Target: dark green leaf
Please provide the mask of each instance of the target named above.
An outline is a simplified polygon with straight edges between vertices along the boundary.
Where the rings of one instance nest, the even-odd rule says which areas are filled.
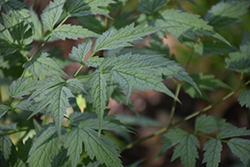
[[[67,84],[81,91],[82,92],[87,93],[85,89],[84,90],[84,85],[83,84],[79,79],[75,78],[70,78],[72,79],[68,79],[66,82]]]
[[[138,10],[139,10],[144,13],[154,15],[155,13],[159,9],[165,5],[167,0],[140,0],[138,6]]]
[[[0,129],[0,155],[1,153],[5,160],[8,160],[11,153],[11,149],[13,145],[11,140],[7,134]]]
[[[104,28],[104,21],[101,17],[92,15],[87,15],[83,17],[79,17],[78,20],[79,21],[82,23],[83,27],[88,29],[98,34],[102,34],[103,33],[105,29]]]
[[[229,123],[226,123],[220,127],[221,131],[217,134],[217,138],[220,139],[228,138],[232,137],[243,136],[250,136],[250,130],[247,130],[246,127],[239,128],[234,126],[233,125]]]
[[[218,167],[219,165],[220,160],[221,162],[220,156],[221,158],[222,145],[221,141],[216,139],[209,139],[204,145],[203,151],[204,150],[205,150],[204,157],[203,161],[201,162],[206,163],[206,166],[208,167]]]
[[[11,107],[1,104],[0,105],[0,118],[5,115],[7,111],[11,109]]]
[[[202,55],[206,55],[217,54],[224,55],[222,54],[227,53],[237,51],[237,48],[233,47],[235,46],[230,46],[224,43],[214,40],[206,40],[202,42],[203,44],[203,50]]]
[[[240,94],[238,97],[238,100],[241,106],[243,107],[244,105],[248,108],[250,109],[250,100],[249,102],[250,96],[250,90],[246,90],[241,93]]]
[[[239,158],[243,163],[246,167],[248,163],[250,158],[250,140],[243,139],[237,138],[232,138],[234,139],[230,139],[227,144],[231,150],[233,154]]]
[[[203,115],[199,117],[195,120],[195,131],[201,131],[208,134],[210,133],[214,133],[214,131],[218,129],[218,126],[216,121],[214,117],[213,116],[209,116]]]

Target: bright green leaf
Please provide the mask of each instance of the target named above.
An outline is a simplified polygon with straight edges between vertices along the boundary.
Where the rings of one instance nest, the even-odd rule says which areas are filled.
[[[144,13],[154,15],[157,10],[164,6],[167,0],[140,0],[138,4],[138,10],[139,10]]]
[[[32,74],[37,78],[43,79],[44,78],[48,76],[52,76],[54,75],[58,76],[65,77],[67,76],[54,60],[48,57],[49,56],[48,53],[44,52],[40,52],[34,56],[31,61],[26,62],[23,66],[24,66],[25,70],[25,71],[29,71]]]
[[[134,27],[134,24],[131,24],[127,26],[123,28],[122,28],[117,31],[113,29],[111,29],[105,32],[97,39],[95,44],[94,47],[94,52],[96,52],[100,50],[106,50],[115,49],[120,47],[133,46],[127,42],[131,42],[137,39],[141,39],[141,37],[151,34],[159,30],[158,28],[152,27],[146,27],[143,25],[141,25]]]
[[[81,27],[83,26],[76,25],[64,24],[60,26],[55,29],[52,34],[59,38],[63,40],[65,40],[65,38],[77,40],[79,38],[93,37],[97,37],[98,35],[95,33],[87,29],[83,28]]]
[[[0,105],[0,118],[5,115],[7,111],[11,109],[11,107],[1,104]]]
[[[203,151],[204,150],[205,150],[204,157],[203,161],[201,162],[206,163],[206,166],[208,167],[218,167],[219,165],[220,160],[221,162],[220,156],[221,158],[222,145],[221,141],[216,139],[209,139],[204,145]]]
[[[241,93],[240,94],[238,97],[238,100],[241,106],[243,107],[244,105],[248,108],[250,108],[250,100],[249,102],[250,96],[250,90],[246,90]]]
[[[208,134],[210,133],[214,133],[214,131],[218,129],[217,123],[214,117],[212,116],[211,116],[201,115],[203,116],[199,116],[195,121],[195,131],[201,131]]]
[[[54,26],[60,17],[62,12],[63,12],[63,8],[65,1],[66,0],[53,0],[55,1],[50,1],[49,5],[47,5],[45,9],[43,11],[41,15],[41,19],[43,23],[46,27],[48,30],[52,31]]]
[[[234,139],[230,139],[227,144],[231,150],[233,154],[239,158],[243,163],[246,167],[248,163],[250,158],[250,140],[243,139],[237,138],[232,138]]]
[[[71,52],[71,54],[69,54],[69,58],[77,61],[80,63],[83,63],[84,59],[84,58],[86,55],[90,50],[93,42],[89,39],[88,40],[78,45],[77,48],[75,47],[74,46]]]

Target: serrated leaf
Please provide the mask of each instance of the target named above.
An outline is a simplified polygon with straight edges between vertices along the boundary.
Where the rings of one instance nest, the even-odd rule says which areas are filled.
[[[154,15],[156,11],[165,5],[167,0],[140,0],[138,4],[138,10],[139,10],[144,13]]]
[[[225,28],[236,23],[238,23],[242,21],[239,17],[247,12],[250,5],[249,1],[229,1],[223,2],[225,1],[221,1],[217,4],[212,6],[212,7],[208,12],[205,17],[205,20],[209,22],[209,24],[213,26],[216,29],[220,29]]]
[[[208,36],[212,36],[230,45],[228,41],[213,30],[213,27],[209,25],[203,20],[199,18],[201,16],[193,14],[184,12],[183,12],[179,10],[171,9],[167,9],[162,12],[161,13],[161,17],[156,20],[156,26],[159,27],[165,27],[171,34],[180,39],[180,38],[182,34],[195,38],[195,35],[204,36],[204,35]]]
[[[202,42],[203,44],[203,51],[202,55],[206,55],[217,54],[223,55],[225,53],[234,52],[238,50],[238,49],[233,46],[230,46],[224,43],[218,41],[212,40],[206,40]]]
[[[238,97],[238,101],[242,107],[245,106],[250,109],[250,100],[249,102],[250,96],[250,90],[246,90],[242,92],[241,92]]]
[[[104,58],[96,57],[91,57],[90,59],[89,57],[85,63],[85,65],[89,67],[93,67],[98,68],[96,67],[101,66],[99,65],[103,62]]]
[[[37,87],[38,82],[37,80],[33,80],[29,77],[25,78],[20,79],[22,78],[20,78],[12,82],[12,83],[9,87],[8,89],[11,96],[18,99],[22,99],[24,97],[22,96],[28,95],[32,92],[31,91],[35,90]]]
[[[250,130],[247,130],[246,127],[239,128],[232,125],[233,124],[227,123],[225,124],[220,127],[221,131],[217,134],[217,138],[220,139],[228,138],[232,137],[245,136],[250,136]]]
[[[85,89],[84,90],[84,85],[79,79],[75,78],[70,78],[72,79],[68,79],[66,82],[67,84],[77,89],[83,91],[81,92],[87,93]]]
[[[11,109],[11,107],[1,104],[0,105],[0,118],[5,115],[7,111]]]
[[[72,17],[76,16],[78,17],[93,14],[91,15],[100,14],[110,17],[108,15],[108,11],[102,8],[104,4],[116,3],[112,0],[84,0],[86,1],[78,0],[70,0],[72,1],[68,1],[65,6],[67,13]]]
[[[53,167],[67,167],[69,166],[69,162],[68,161],[69,157],[67,155],[67,151],[68,150],[64,149],[62,150],[61,150],[59,154],[56,156],[55,156],[51,165]]]
[[[111,29],[105,32],[97,39],[95,44],[94,47],[94,51],[95,53],[100,50],[106,50],[115,49],[121,47],[132,46],[132,45],[128,43],[138,39],[141,39],[141,37],[151,34],[159,30],[158,28],[152,27],[146,27],[143,25],[141,25],[134,27],[134,24],[131,24],[127,26],[123,28],[122,28],[117,31],[113,29]]]
[[[5,132],[12,131],[17,131],[17,123],[9,123],[5,124],[1,124],[0,126],[0,130]]]
[[[3,156],[5,160],[8,160],[11,153],[11,149],[12,145],[13,145],[11,140],[7,134],[1,130],[0,131],[0,153],[2,153],[2,157]]]
[[[206,163],[206,166],[209,167],[218,167],[219,165],[220,160],[221,162],[220,156],[221,158],[222,145],[221,141],[216,139],[209,139],[204,145],[204,146],[203,150],[205,151],[204,155],[204,159],[203,159],[202,163]]]
[[[116,30],[121,29],[121,28],[131,24],[137,20],[131,16],[135,13],[131,12],[127,12],[129,13],[121,13],[116,16],[114,20],[111,24],[110,27],[114,27]]]
[[[41,15],[41,19],[43,23],[46,27],[48,30],[52,31],[54,26],[60,17],[63,11],[63,7],[65,2],[65,0],[53,0],[55,1],[50,1],[49,5],[46,6],[46,7],[43,11]]]
[[[35,12],[31,6],[30,8],[29,12],[30,10],[31,19],[33,27],[32,26],[33,30],[33,36],[34,34],[33,38],[36,40],[41,41],[43,37],[42,30],[42,26],[41,22],[38,17],[36,13]]]
[[[198,86],[198,87],[201,92],[201,94],[200,94],[196,91],[195,90],[191,85],[184,83],[184,85],[183,85],[185,90],[192,98],[196,97],[198,98],[202,98],[208,100],[209,100],[207,95],[205,91],[208,90],[213,90],[219,87],[230,89],[231,89],[230,87],[218,79],[216,79],[215,80],[214,75],[204,75],[201,73],[197,74],[194,74],[190,75],[193,80]]]
[[[104,20],[99,16],[89,15],[85,15],[87,16],[77,18],[77,20],[81,22],[84,28],[86,28],[98,34],[102,34],[105,30],[104,25]]]
[[[243,163],[246,167],[248,163],[250,158],[250,140],[243,139],[237,138],[232,138],[234,139],[230,139],[227,143],[227,144],[231,150],[233,154],[239,158]]]
[[[65,38],[77,40],[79,38],[94,37],[98,37],[98,34],[95,33],[85,28],[82,28],[82,26],[77,25],[63,24],[55,29],[52,34],[59,38],[63,40],[65,40]]]
[[[52,75],[58,76],[65,77],[67,76],[54,60],[48,57],[49,56],[48,53],[44,52],[40,52],[34,56],[31,61],[26,62],[23,66],[24,66],[25,70],[25,71],[29,71],[32,74],[37,78],[38,78],[42,79],[47,77],[48,76],[54,76]]]
[[[214,117],[212,116],[211,116],[201,115],[203,116],[199,116],[195,121],[195,131],[201,131],[208,134],[210,133],[214,133],[214,131],[218,129],[217,123]]]
[[[90,50],[93,42],[89,39],[88,40],[78,45],[77,48],[75,47],[74,46],[71,52],[71,54],[69,54],[69,58],[77,61],[80,63],[83,63],[84,59],[84,58],[86,55]]]
[[[53,158],[55,156],[59,153],[60,150],[62,145],[56,132],[57,131],[57,127],[56,127],[51,124],[48,126],[47,126],[41,131],[40,132],[37,137],[34,141],[32,146],[29,152],[29,157],[27,162],[29,163],[29,166],[35,166],[39,167],[50,166]],[[65,129],[64,132],[65,134]]]
[[[95,108],[95,112],[97,113],[99,120],[99,134],[100,134],[102,126],[103,116],[104,115],[104,111],[106,104],[107,97],[106,96],[106,84],[107,86],[106,80],[102,73],[96,72],[95,74],[90,77],[91,83],[93,83],[91,90],[91,94],[93,102],[93,107]]]

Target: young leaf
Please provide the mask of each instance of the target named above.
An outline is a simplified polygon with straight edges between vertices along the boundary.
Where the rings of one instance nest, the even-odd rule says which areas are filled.
[[[82,26],[76,25],[64,24],[60,26],[55,29],[52,34],[59,38],[63,40],[65,40],[65,38],[77,40],[79,38],[93,37],[97,37],[98,35],[95,33],[87,29],[80,27]]]
[[[152,27],[146,27],[143,25],[141,25],[134,27],[134,24],[131,24],[127,26],[116,31],[113,29],[111,29],[105,32],[97,39],[95,44],[94,47],[94,51],[95,53],[100,50],[106,50],[115,49],[121,47],[132,46],[132,45],[128,43],[138,39],[141,39],[141,37],[151,34],[159,30],[158,28]]]
[[[11,153],[11,149],[13,145],[11,140],[8,135],[5,132],[4,133],[0,127],[0,152],[4,155],[2,155],[6,161],[7,160],[8,160]]]
[[[44,52],[40,52],[34,56],[31,61],[26,62],[23,66],[24,66],[25,70],[25,71],[29,71],[32,74],[37,78],[42,79],[48,76],[52,76],[54,75],[58,76],[65,77],[67,76],[54,60],[48,57],[49,55],[48,53]]]
[[[159,27],[163,27],[167,29],[171,34],[178,38],[181,37],[182,34],[187,35],[193,38],[197,35],[202,36],[206,35],[207,36],[212,36],[230,45],[229,42],[213,30],[213,27],[209,25],[203,20],[199,18],[199,15],[188,13],[173,9],[165,9],[161,14],[162,17],[157,19],[156,22],[156,26]]]
[[[202,163],[206,163],[206,166],[209,167],[218,167],[219,165],[220,160],[221,162],[220,156],[221,158],[222,145],[221,141],[216,139],[209,139],[204,145],[204,146],[203,150],[205,151],[204,155],[204,159],[203,159]]]
[[[88,15],[101,14],[106,16],[109,17],[108,15],[108,11],[104,9],[102,9],[103,5],[112,3],[116,3],[112,0],[84,0],[86,1],[78,0],[71,0],[66,3],[65,7],[68,14],[69,15],[72,17],[76,16],[79,17]]]
[[[29,95],[30,93],[30,92],[36,89],[38,85],[38,81],[37,80],[33,80],[29,77],[25,78],[20,79],[22,78],[20,78],[15,81],[13,81],[11,85],[10,85],[8,89],[11,96],[18,99],[22,99],[24,97],[22,96]]]
[[[225,59],[226,63],[226,68],[228,68],[230,70],[240,72],[250,72],[250,34],[249,34],[246,32],[245,31],[240,47],[240,52],[234,52],[229,54],[229,58],[227,58]]]
[[[139,10],[144,13],[154,15],[157,10],[164,6],[167,0],[140,0],[138,4],[138,10]]]
[[[247,12],[250,5],[250,2],[248,1],[229,1],[223,2],[225,1],[220,1],[217,5],[213,5],[211,9],[210,9],[205,17],[205,20],[209,22],[209,24],[213,26],[216,29],[220,29],[225,28],[231,25],[238,23],[242,21],[239,17]]]
[[[107,97],[106,96],[106,84],[107,86],[106,80],[103,74],[99,72],[96,72],[95,74],[90,77],[90,82],[93,83],[91,90],[91,94],[93,102],[93,108],[95,108],[95,112],[97,113],[99,120],[99,134],[100,134],[102,126],[103,117],[104,113],[104,111],[106,104]]]
[[[195,132],[200,131],[201,131],[208,134],[210,133],[214,133],[214,131],[218,129],[217,123],[214,117],[213,116],[209,116],[203,115],[199,117],[195,120]]]
[[[89,39],[88,40],[78,45],[77,48],[75,47],[74,46],[71,52],[71,54],[69,54],[69,58],[77,61],[80,63],[83,63],[84,59],[84,58],[86,55],[90,50],[93,42]]]
[[[11,107],[1,104],[0,105],[0,118],[5,115],[7,111],[11,109]]]
[[[197,92],[195,90],[192,86],[186,83],[184,83],[184,88],[187,93],[192,97],[194,98],[195,97],[202,98],[208,100],[209,100],[205,91],[208,90],[213,90],[219,87],[230,89],[231,89],[230,87],[218,79],[215,79],[213,75],[204,75],[201,73],[197,74],[192,74],[191,77],[196,84],[198,85],[199,89],[201,92],[201,94],[200,94]]]
[[[55,1],[50,1],[49,5],[47,5],[45,9],[43,11],[41,15],[41,19],[43,23],[46,27],[48,30],[52,31],[54,26],[58,20],[61,15],[62,11],[63,13],[63,8],[65,1],[66,0],[53,0]]]
[[[241,93],[240,94],[238,97],[238,101],[243,108],[244,104],[246,107],[250,109],[250,100],[249,102],[250,96],[250,90],[246,90]]]
[[[230,139],[227,144],[231,150],[234,155],[236,156],[243,162],[244,166],[247,166],[248,163],[250,158],[250,140],[243,139],[237,138],[232,138],[234,139]]]

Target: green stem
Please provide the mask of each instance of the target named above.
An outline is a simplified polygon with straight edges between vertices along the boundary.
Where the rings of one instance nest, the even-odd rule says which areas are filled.
[[[211,139],[216,139],[216,138],[202,134],[196,133],[192,133],[193,135],[204,138]],[[219,139],[221,142],[225,143],[229,142],[226,140],[221,140]]]
[[[84,65],[83,63],[74,75],[73,78],[75,78],[84,66]]]

